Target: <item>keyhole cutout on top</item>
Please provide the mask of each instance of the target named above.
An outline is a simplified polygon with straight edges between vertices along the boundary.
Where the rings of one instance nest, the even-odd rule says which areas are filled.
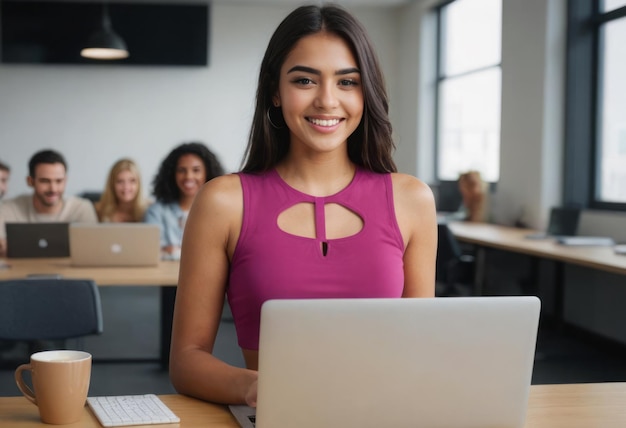
[[[362,230],[364,223],[362,218],[353,211],[341,205],[334,203],[329,203],[324,205],[324,212],[326,233],[325,240],[329,240],[353,236]],[[309,238],[313,239],[317,237],[316,233],[315,218],[315,207],[313,203],[304,202],[293,205],[279,214],[277,221],[278,227],[285,232],[297,236]],[[325,238],[321,235],[320,240]]]

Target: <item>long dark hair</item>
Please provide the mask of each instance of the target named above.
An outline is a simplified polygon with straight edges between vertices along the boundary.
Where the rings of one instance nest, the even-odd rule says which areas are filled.
[[[277,128],[271,124],[277,120],[269,117],[279,110],[272,106],[272,97],[277,93],[281,68],[287,56],[300,39],[309,35],[324,31],[334,34],[346,41],[350,47],[360,69],[364,103],[363,117],[357,128],[348,139],[348,154],[351,161],[369,170],[377,172],[395,172],[397,169],[392,157],[394,147],[391,124],[388,115],[388,100],[383,77],[374,48],[362,24],[341,7],[329,4],[322,6],[302,6],[290,13],[279,25],[271,38],[261,64],[256,99],[256,106],[242,170],[246,172],[259,172],[271,169],[285,157],[289,149],[289,129],[285,126]]]
[[[158,201],[164,203],[179,202],[180,194],[180,190],[177,185],[175,176],[177,164],[180,157],[187,154],[192,154],[197,156],[203,161],[206,172],[206,181],[224,174],[224,170],[215,154],[210,151],[204,144],[198,142],[182,143],[172,150],[162,162],[158,172],[153,181],[153,194]]]

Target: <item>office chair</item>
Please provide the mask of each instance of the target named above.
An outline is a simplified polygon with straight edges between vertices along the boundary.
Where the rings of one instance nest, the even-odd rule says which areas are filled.
[[[467,296],[473,294],[473,287],[475,267],[475,260],[473,255],[468,254],[464,254],[456,238],[445,223],[440,223],[438,226],[438,242],[436,268],[436,295],[441,296]]]
[[[96,203],[100,201],[102,195],[102,191],[85,191],[83,192],[78,194],[78,196],[82,198],[87,199],[93,203],[95,204]]]
[[[94,281],[88,280],[67,279],[50,277],[51,278],[29,278],[0,281],[0,340],[29,342],[30,351],[35,351],[34,344],[43,340],[59,340],[63,342],[67,339],[78,338],[88,335],[102,333],[103,329],[102,308],[98,289]]]

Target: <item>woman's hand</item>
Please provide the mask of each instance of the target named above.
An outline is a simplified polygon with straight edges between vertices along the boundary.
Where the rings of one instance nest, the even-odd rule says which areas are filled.
[[[169,245],[161,248],[162,254],[162,258],[168,260],[178,260],[180,259],[181,251],[181,247],[179,246],[173,245]]]
[[[180,252],[181,247],[180,246],[172,245],[167,245],[169,246],[162,247],[162,251],[168,254],[173,254],[176,252]]]
[[[257,401],[257,393],[258,379],[255,379],[253,383],[250,385],[245,397],[246,404],[251,407],[256,407]]]

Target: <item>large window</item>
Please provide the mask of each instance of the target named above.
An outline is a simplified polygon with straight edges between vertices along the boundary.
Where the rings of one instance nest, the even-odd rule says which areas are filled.
[[[501,82],[501,30],[502,0],[454,0],[443,5],[438,9],[439,47],[437,104],[436,163],[437,178],[441,181],[456,181],[460,173],[470,170],[478,170],[485,181],[496,182],[499,176]]]
[[[626,0],[569,0],[568,8],[568,91],[565,170],[566,176],[565,201],[595,208],[626,210],[626,14]]]

